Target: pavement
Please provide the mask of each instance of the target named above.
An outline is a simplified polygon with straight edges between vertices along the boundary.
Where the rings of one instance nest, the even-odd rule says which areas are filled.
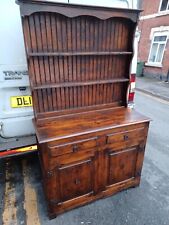
[[[140,91],[155,97],[160,98],[164,100],[169,101],[169,83],[165,83],[165,82],[154,78],[142,77],[136,77],[136,90]]]

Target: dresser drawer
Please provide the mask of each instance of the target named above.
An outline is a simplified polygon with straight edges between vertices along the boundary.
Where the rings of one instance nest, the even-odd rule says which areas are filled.
[[[124,131],[123,131],[116,133],[108,134],[106,140],[107,144],[110,144],[111,147],[121,147],[119,146],[126,147],[131,146],[139,144],[139,142],[145,138],[145,128],[143,127],[135,129],[132,130]]]
[[[94,137],[92,138],[80,140],[74,142],[70,142],[57,145],[52,145],[52,143],[48,145],[49,151],[51,156],[57,156],[69,153],[78,152],[83,150],[87,150],[91,148],[93,148],[97,146],[97,137]]]

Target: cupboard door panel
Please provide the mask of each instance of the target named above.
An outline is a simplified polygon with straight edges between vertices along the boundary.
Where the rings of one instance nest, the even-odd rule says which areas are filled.
[[[58,170],[60,183],[60,195],[61,201],[65,201],[84,195],[91,192],[92,194],[93,190],[94,172],[94,163],[91,158],[86,160],[62,166],[60,166]]]
[[[138,152],[137,147],[133,147],[133,148],[126,149],[118,152],[109,152],[108,155],[108,176],[107,185],[111,185],[119,182],[124,181],[131,178],[135,176],[136,164],[137,160],[137,156]]]

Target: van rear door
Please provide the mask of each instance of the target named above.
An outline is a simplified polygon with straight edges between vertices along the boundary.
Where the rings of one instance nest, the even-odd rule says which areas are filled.
[[[34,134],[34,130],[32,122],[33,113],[32,104],[27,100],[31,101],[29,84],[29,80],[27,70],[22,30],[21,25],[20,14],[18,5],[16,5],[15,1],[7,0],[1,0],[0,17],[0,47],[1,51],[0,58],[0,136],[6,138],[17,137],[22,136],[26,136]]]

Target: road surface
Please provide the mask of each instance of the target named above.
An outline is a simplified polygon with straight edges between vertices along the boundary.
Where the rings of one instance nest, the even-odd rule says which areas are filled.
[[[41,183],[40,169],[37,155],[31,155],[23,157],[9,159],[5,161],[1,159],[0,166],[0,224],[11,225],[20,224],[37,225],[35,224],[50,225],[134,225],[169,225],[169,103],[143,94],[144,93],[137,92],[135,101],[137,110],[148,116],[153,120],[151,123],[146,150],[146,154],[143,168],[141,186],[127,190],[105,199],[99,200],[91,204],[73,210],[63,214],[52,220],[49,220],[47,216],[47,211]]]

